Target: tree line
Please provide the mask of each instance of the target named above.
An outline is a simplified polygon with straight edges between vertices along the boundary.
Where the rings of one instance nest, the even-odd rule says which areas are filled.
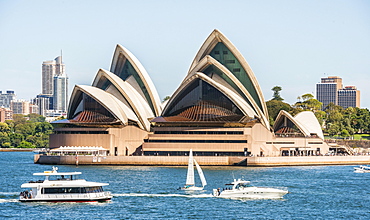
[[[305,94],[297,98],[297,102],[293,105],[283,102],[284,99],[280,96],[280,91],[283,89],[279,86],[272,87],[273,94],[273,98],[266,102],[267,108],[268,108],[270,125],[273,125],[276,118],[280,110],[285,110],[293,116],[302,111],[313,111],[321,126],[325,134],[331,136],[349,137],[358,134],[369,133],[370,129],[370,113],[369,109],[363,109],[356,107],[349,107],[345,109],[340,106],[331,103],[322,110],[322,103],[315,99],[312,94]]]
[[[0,122],[0,147],[5,148],[47,148],[49,143],[49,134],[52,134],[53,128],[51,124],[45,121],[45,117],[37,114],[31,114],[27,115],[15,114],[13,116],[13,120],[7,120],[4,122]]]

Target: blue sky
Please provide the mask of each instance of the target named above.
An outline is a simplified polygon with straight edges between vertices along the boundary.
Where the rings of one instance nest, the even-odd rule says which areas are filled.
[[[69,78],[70,92],[75,84],[87,85],[91,84],[99,68],[109,69],[116,44],[121,44],[132,52],[140,61],[147,70],[155,85],[161,98],[172,94],[185,76],[196,53],[213,29],[219,29],[238,48],[252,68],[262,89],[266,100],[271,99],[273,93],[270,89],[276,85],[282,86],[281,96],[290,104],[296,103],[298,96],[308,93],[315,93],[315,84],[319,82],[321,77],[334,76],[342,76],[344,85],[355,85],[361,92],[361,107],[370,108],[370,1],[349,0],[270,0],[254,1],[242,0],[178,1],[174,0],[152,1],[112,1],[85,1],[61,0],[57,1],[35,0],[31,1],[9,0],[0,0],[0,91],[14,89],[19,99],[31,99],[41,92],[41,66],[43,61],[52,60],[63,52],[63,58]]]

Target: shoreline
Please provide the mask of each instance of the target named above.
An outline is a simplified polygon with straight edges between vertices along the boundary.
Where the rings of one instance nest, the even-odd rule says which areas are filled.
[[[193,156],[201,166],[229,166],[262,167],[294,166],[307,166],[330,165],[359,165],[370,164],[370,155],[364,156],[309,156],[275,157],[239,157],[217,156]],[[77,157],[75,155],[53,156],[48,155],[34,154],[34,163],[39,164],[62,165],[109,165],[132,166],[188,166],[188,156],[86,156],[81,155]]]
[[[38,149],[40,148],[0,148],[0,152],[31,152]]]

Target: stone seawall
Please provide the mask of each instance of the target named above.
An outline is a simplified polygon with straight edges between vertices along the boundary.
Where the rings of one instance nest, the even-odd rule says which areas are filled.
[[[349,146],[353,148],[370,148],[370,141],[368,140],[339,140],[335,142],[339,144],[340,145],[345,145]]]
[[[33,151],[38,149],[32,148],[0,148],[0,152],[29,152]]]
[[[151,166],[184,166],[188,164],[188,156],[124,156],[78,156],[78,164],[81,165],[128,165]],[[65,164],[72,165],[76,164],[76,156],[57,156],[35,155],[34,160],[35,163],[44,164]],[[224,166],[231,165],[228,157],[205,157],[199,156],[195,158],[200,165],[209,165]]]
[[[310,165],[308,166],[317,165],[357,165],[370,164],[370,156],[313,156],[311,157],[256,157],[248,158],[248,166],[299,166]]]
[[[215,157],[207,156],[196,156],[195,158],[200,165],[205,166],[230,166],[234,165],[241,166],[301,166],[308,165],[306,166],[319,165],[357,165],[370,164],[370,156],[331,156],[285,157],[225,157],[219,156]],[[78,156],[78,165],[123,165],[146,166],[186,166],[188,163],[188,157],[184,156]],[[76,156],[49,156],[36,154],[34,157],[34,162],[39,164],[66,165],[76,165]]]

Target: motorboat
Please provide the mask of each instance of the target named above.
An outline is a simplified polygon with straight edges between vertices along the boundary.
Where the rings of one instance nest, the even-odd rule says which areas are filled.
[[[207,184],[204,174],[201,168],[197,162],[193,157],[192,149],[190,149],[189,155],[188,166],[187,177],[185,186],[180,189],[190,191],[196,191],[203,190],[204,188]],[[198,174],[202,183],[202,187],[199,186],[195,186],[194,168],[194,164],[195,164]]]
[[[250,181],[246,181],[241,179],[236,180],[235,178],[234,181],[225,185],[228,187],[222,189],[218,188],[219,189],[213,189],[213,196],[217,197],[226,198],[239,198],[262,199],[274,199],[281,198],[289,192],[286,190],[274,188],[258,187],[252,186],[250,185]]]
[[[22,184],[20,188],[28,188],[29,190],[24,191],[20,193],[19,201],[24,202],[98,202],[111,200],[112,196],[110,192],[105,192],[102,187],[110,184],[107,183],[91,182],[84,179],[79,179],[76,177],[82,173],[80,172],[58,172],[58,167],[53,167],[53,171],[45,171],[42,173],[34,173],[33,176],[43,176],[45,180],[32,181]]]
[[[359,173],[370,173],[370,166],[366,166],[362,165],[359,167],[354,167],[354,172]]]

